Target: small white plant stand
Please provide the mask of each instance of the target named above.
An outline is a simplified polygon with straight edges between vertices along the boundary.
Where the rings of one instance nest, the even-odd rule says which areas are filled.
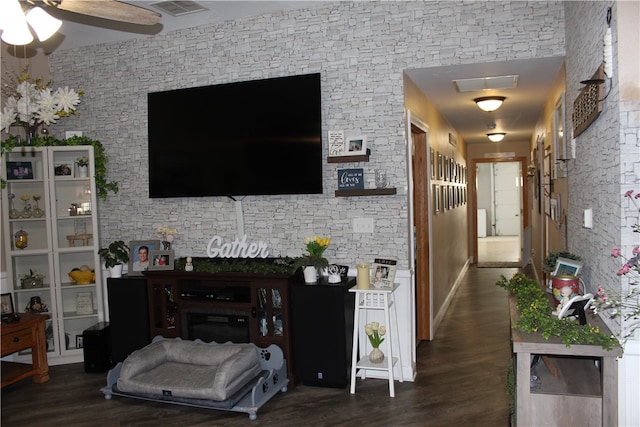
[[[399,337],[396,313],[393,294],[399,285],[395,283],[392,288],[382,288],[360,289],[356,286],[348,290],[355,293],[354,327],[353,334],[353,343],[350,393],[355,395],[356,377],[359,372],[362,379],[366,379],[366,370],[379,371],[386,371],[388,375],[390,397],[395,397],[394,382],[394,365],[399,362],[402,367],[402,362],[400,346],[397,346],[398,350],[397,358],[393,356],[393,341]],[[360,320],[360,310],[364,310],[365,322],[368,310],[384,310],[384,321],[387,326],[388,332],[385,338],[386,346],[385,360],[381,363],[371,363],[367,353],[358,360],[359,338],[361,329]],[[401,373],[398,381],[403,382],[403,377]]]

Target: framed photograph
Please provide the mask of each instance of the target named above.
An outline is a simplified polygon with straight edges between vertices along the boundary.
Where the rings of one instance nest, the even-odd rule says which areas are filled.
[[[76,335],[76,348],[78,349],[83,348],[83,335]]]
[[[342,156],[344,153],[345,143],[344,136],[344,132],[341,130],[328,130],[328,139],[329,157],[336,156]]]
[[[54,174],[57,179],[69,178],[73,178],[73,171],[72,167],[67,164],[56,164],[54,167]]]
[[[389,288],[393,287],[397,265],[397,261],[388,259],[379,259],[375,258],[372,267],[371,285],[376,288]]]
[[[452,146],[456,147],[457,145],[457,140],[456,136],[452,133],[449,133],[449,142]]]
[[[430,173],[431,179],[435,179],[436,178],[436,174],[435,169],[436,168],[435,161],[435,153],[433,149],[434,148],[430,148]]]
[[[433,197],[434,213],[437,214],[439,213],[441,208],[440,205],[440,186],[436,184],[434,184]]]
[[[19,162],[7,161],[7,180],[15,180],[32,179],[34,178],[33,171],[32,162]]]
[[[582,262],[575,260],[559,257],[556,262],[556,264],[551,276],[555,276],[568,275],[578,277],[580,273],[583,266]]]
[[[130,241],[129,246],[130,249],[128,275],[131,276],[142,275],[143,271],[147,270],[150,264],[150,252],[156,250],[161,250],[161,245],[160,240],[140,240],[138,241]]]
[[[150,264],[148,267],[148,271],[163,270],[174,270],[174,250],[153,250],[149,252]]]
[[[0,295],[1,317],[2,321],[14,320],[13,319],[16,313],[15,312],[13,304],[12,295],[11,293],[4,293]]]
[[[344,148],[344,152],[343,155],[365,155],[367,151],[366,145],[366,137],[362,136],[353,137],[347,138]]]
[[[442,154],[438,152],[437,157],[437,167],[438,173],[437,177],[440,181],[444,179],[444,169],[443,158]]]

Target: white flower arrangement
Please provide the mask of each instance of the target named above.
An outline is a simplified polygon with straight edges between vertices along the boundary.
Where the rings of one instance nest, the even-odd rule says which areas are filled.
[[[173,229],[168,227],[160,226],[155,231],[161,235],[163,247],[167,250],[171,248],[171,244],[174,240],[174,237],[177,233],[177,229]]]
[[[58,119],[75,114],[76,108],[84,91],[76,91],[67,87],[61,87],[55,90],[50,89],[51,81],[42,82],[42,79],[32,79],[25,68],[18,78],[18,84],[15,89],[15,93],[6,97],[4,109],[0,113],[0,131],[7,130],[12,126],[19,125],[31,130],[43,124],[48,125],[56,123]]]
[[[379,348],[380,345],[384,340],[383,336],[386,334],[386,326],[380,326],[379,322],[372,322],[365,325],[365,332],[368,337],[371,344],[373,348]]]
[[[83,156],[76,159],[76,164],[79,166],[88,166],[89,162],[89,158],[87,156]]]

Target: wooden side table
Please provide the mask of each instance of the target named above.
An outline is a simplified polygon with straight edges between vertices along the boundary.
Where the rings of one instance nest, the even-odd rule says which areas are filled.
[[[372,289],[359,289],[356,285],[348,291],[356,293],[354,316],[353,342],[351,378],[350,390],[351,394],[355,394],[356,377],[359,370],[362,379],[366,378],[366,370],[386,371],[388,375],[390,397],[395,397],[394,382],[394,366],[398,361],[402,367],[401,349],[399,345],[397,358],[393,356],[393,341],[399,337],[396,312],[393,294],[399,285],[395,283],[392,288],[384,289],[370,288]],[[358,360],[359,336],[361,327],[360,322],[360,310],[365,310],[364,315],[366,316],[366,310],[380,310],[384,311],[384,321],[388,329],[388,333],[385,338],[387,345],[385,360],[381,363],[371,363],[368,355],[365,355]],[[403,383],[403,377],[401,373],[399,381]]]
[[[33,377],[33,383],[43,383],[49,380],[49,371],[46,351],[45,324],[49,315],[33,313],[21,313],[19,321],[2,324],[1,335],[1,356],[3,357],[25,349],[32,349],[32,365],[27,364],[3,361],[1,367],[1,388],[26,378]]]

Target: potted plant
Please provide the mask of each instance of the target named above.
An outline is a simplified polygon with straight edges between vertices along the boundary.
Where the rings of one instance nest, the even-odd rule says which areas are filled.
[[[109,268],[110,277],[114,278],[121,277],[123,264],[128,263],[129,261],[129,247],[121,240],[112,242],[107,248],[99,249],[98,253],[105,262],[105,267]]]
[[[20,276],[21,287],[24,289],[33,288],[39,288],[43,286],[44,275],[33,271],[34,270],[30,269],[29,274]]]
[[[295,259],[294,264],[294,271],[302,267],[306,283],[316,283],[323,269],[327,267],[328,263],[327,259],[322,256],[324,252],[330,244],[330,240],[328,237],[312,236],[304,239],[304,241],[308,254],[302,256]]]
[[[88,176],[88,172],[89,158],[86,156],[81,156],[83,157],[78,157],[75,162],[77,164],[78,168],[79,176],[82,177],[86,177]]]

